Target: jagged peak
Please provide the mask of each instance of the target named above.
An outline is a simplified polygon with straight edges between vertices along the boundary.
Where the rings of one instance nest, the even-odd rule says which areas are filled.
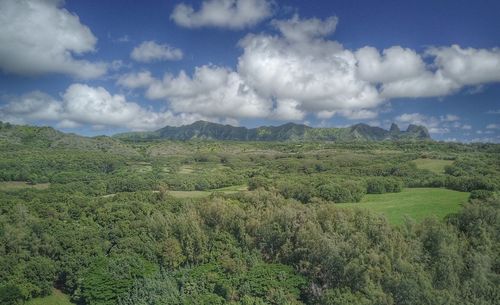
[[[389,130],[391,132],[397,132],[399,133],[401,131],[399,127],[396,123],[392,123]]]
[[[424,126],[420,125],[410,124],[407,129],[406,132],[408,133],[419,134],[417,135],[421,138],[430,138],[430,135],[428,129]]]

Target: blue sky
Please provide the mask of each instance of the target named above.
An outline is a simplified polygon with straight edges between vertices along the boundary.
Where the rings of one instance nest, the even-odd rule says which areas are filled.
[[[316,126],[346,126],[361,122],[386,128],[394,121],[404,128],[410,123],[426,125],[434,139],[444,140],[500,142],[500,2],[487,0],[421,1],[279,1],[257,0],[153,1],[0,0],[0,120],[21,124],[49,125],[62,130],[86,135],[109,134],[129,130],[154,130],[163,126],[188,124],[200,119],[243,126],[276,125],[291,121]]]

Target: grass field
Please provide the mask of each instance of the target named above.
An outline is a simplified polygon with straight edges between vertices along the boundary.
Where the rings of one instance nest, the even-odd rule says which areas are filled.
[[[360,203],[348,203],[338,204],[338,206],[347,208],[360,207],[384,214],[388,219],[390,223],[398,225],[402,223],[406,215],[418,221],[426,217],[435,216],[441,219],[448,214],[459,211],[462,204],[467,202],[469,193],[436,188],[413,188],[411,189],[405,189],[399,193],[373,194],[367,194]]]
[[[49,296],[41,298],[35,298],[25,303],[25,305],[74,305],[74,303],[71,303],[70,300],[69,296],[65,295],[61,291],[54,289],[53,294]]]
[[[47,189],[50,185],[50,183],[42,183],[34,185],[29,184],[25,182],[19,181],[9,181],[7,182],[0,182],[0,191],[5,191],[16,190],[26,188],[43,189]]]
[[[210,196],[212,193],[217,192],[221,192],[227,194],[237,193],[238,192],[247,190],[247,186],[245,185],[240,185],[236,186],[232,186],[213,190],[203,191],[170,191],[167,193],[174,197],[181,198],[202,198]]]
[[[450,160],[429,159],[417,159],[413,161],[419,169],[426,169],[435,173],[444,173],[444,170],[445,166],[450,165],[454,162]]]

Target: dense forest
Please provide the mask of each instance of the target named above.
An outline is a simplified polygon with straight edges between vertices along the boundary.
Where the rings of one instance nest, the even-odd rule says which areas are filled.
[[[0,304],[24,304],[62,291],[73,303],[85,305],[234,304],[385,304],[454,304],[481,305],[500,304],[500,144],[467,144],[409,140],[391,141],[311,141],[287,142],[134,140],[103,137],[88,138],[59,132],[54,129],[0,124]],[[376,196],[395,195],[422,188],[465,194],[468,200],[443,217],[406,211],[400,224],[391,222],[386,215],[366,208],[365,201]]]

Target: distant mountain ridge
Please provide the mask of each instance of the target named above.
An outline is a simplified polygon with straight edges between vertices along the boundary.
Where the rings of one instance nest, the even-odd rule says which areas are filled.
[[[48,126],[40,126],[18,125],[8,123],[0,121],[0,147],[4,144],[20,146],[27,145],[31,147],[69,149],[77,148],[82,150],[91,151],[108,151],[119,154],[135,155],[138,153],[125,143],[111,137],[105,136],[87,137],[78,135],[71,133],[65,133]]]
[[[214,123],[205,121],[198,121],[191,124],[177,127],[168,126],[152,132],[130,132],[117,134],[112,137],[125,140],[154,140],[161,139],[186,141],[195,139],[206,140],[256,141],[371,141],[396,140],[432,140],[426,127],[415,125],[409,125],[406,131],[401,131],[397,125],[393,123],[389,130],[360,123],[349,127],[341,128],[315,128],[302,124],[288,123],[278,126],[264,126],[253,128],[239,127]]]

